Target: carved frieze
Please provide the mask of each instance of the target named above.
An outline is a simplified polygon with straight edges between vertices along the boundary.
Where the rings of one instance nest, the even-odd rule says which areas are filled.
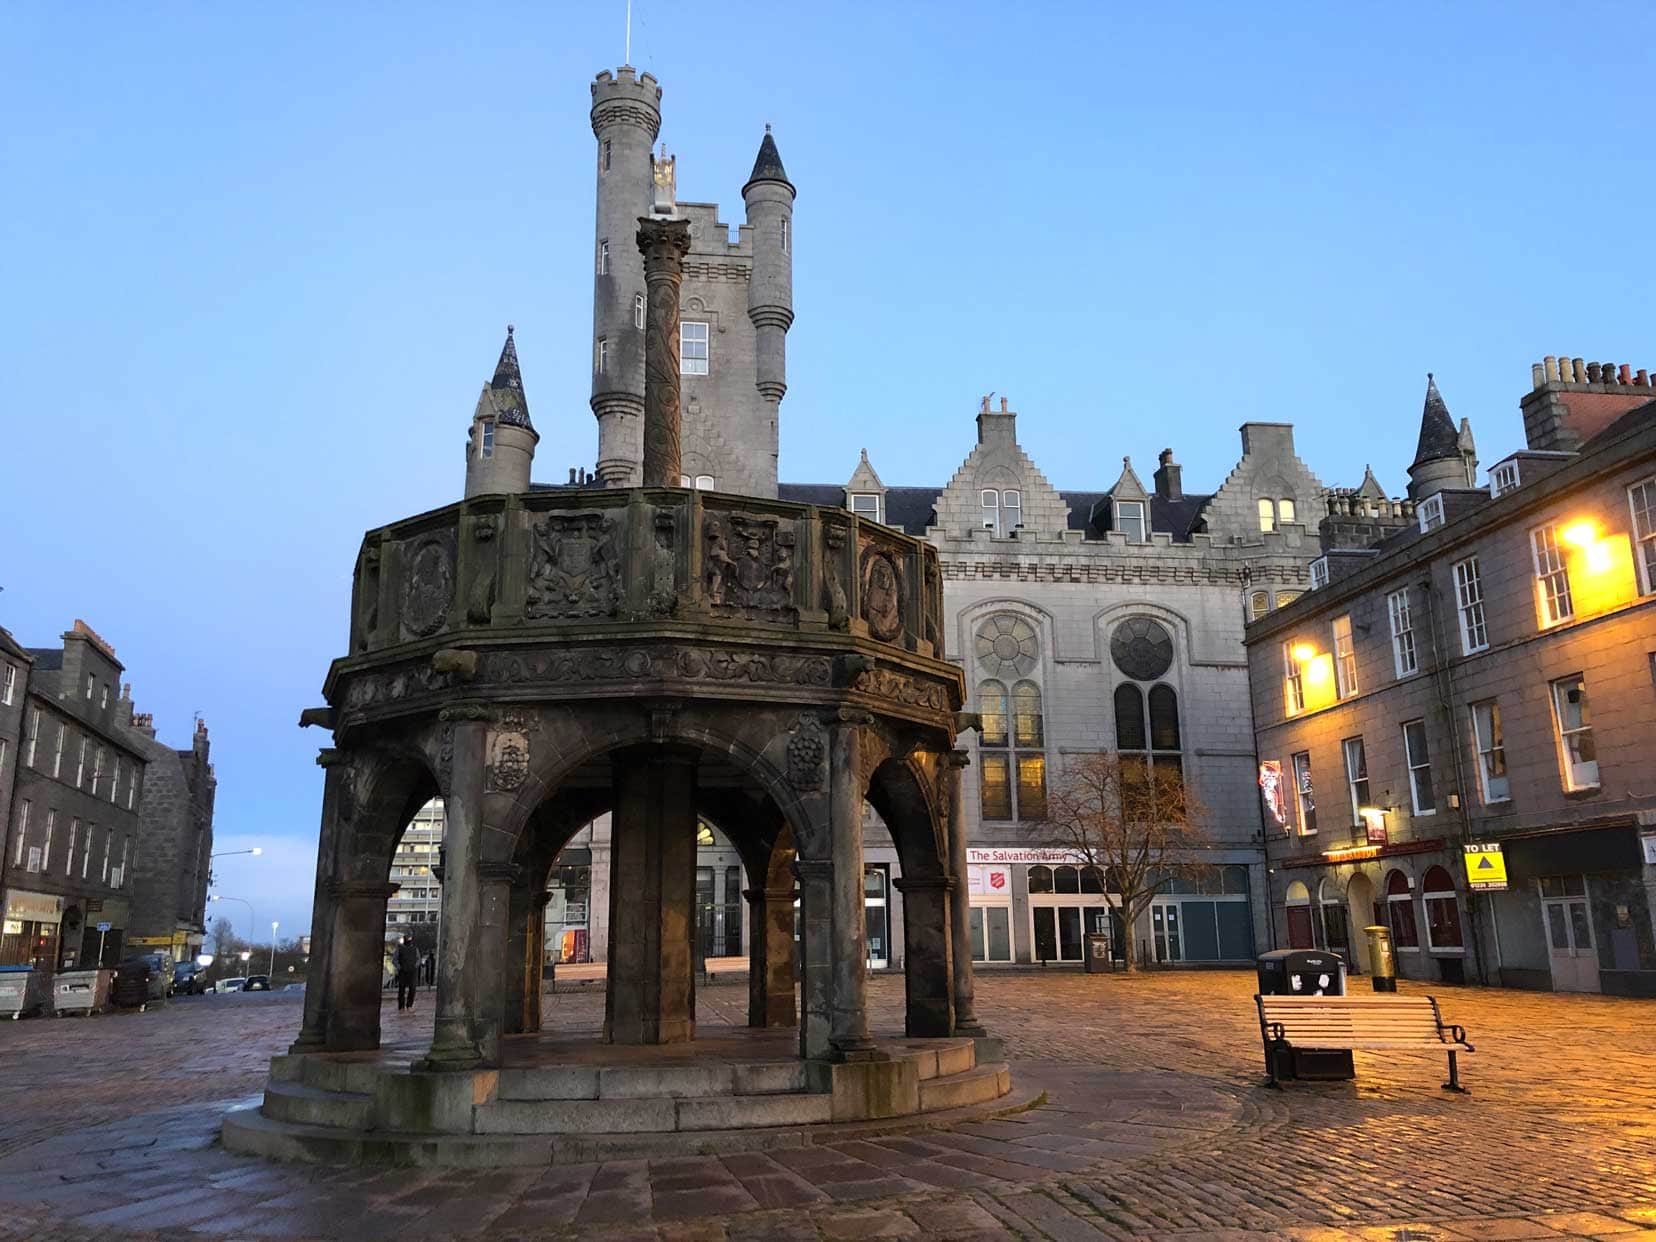
[[[482,680],[510,684],[567,684],[663,680],[716,681],[826,688],[830,681],[830,660],[823,656],[778,655],[693,647],[656,650],[640,647],[621,648],[585,648],[542,654],[496,654],[485,657]]]
[[[850,683],[852,689],[875,696],[882,700],[901,705],[939,711],[949,710],[949,699],[944,687],[936,683],[918,680],[888,668],[876,667],[857,674]]]
[[[861,615],[873,636],[883,641],[894,641],[901,637],[904,626],[904,587],[900,568],[892,553],[871,544],[863,549],[860,568],[861,592]]]
[[[602,513],[551,513],[533,523],[529,582],[524,615],[531,619],[598,617],[614,615],[620,589],[620,566],[615,544],[615,520]]]
[[[716,614],[754,619],[777,618],[791,614],[792,606],[795,534],[776,518],[731,514],[708,514],[702,527],[705,541],[704,585],[707,602]]]
[[[826,732],[817,716],[811,713],[803,713],[790,728],[790,738],[786,751],[788,780],[800,792],[812,792],[821,789],[824,779],[824,768],[827,755],[827,739]]]
[[[404,548],[403,583],[400,620],[403,629],[409,637],[422,637],[435,632],[444,625],[454,592],[454,558],[448,535],[444,533],[429,536],[412,542]]]

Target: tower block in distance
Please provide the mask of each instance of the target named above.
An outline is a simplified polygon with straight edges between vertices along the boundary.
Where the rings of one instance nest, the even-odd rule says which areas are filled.
[[[595,278],[591,407],[600,427],[596,472],[605,487],[636,486],[640,481],[644,400],[644,264],[634,240],[640,218],[651,214],[653,201],[652,148],[661,126],[661,89],[655,77],[623,65],[613,74],[601,71],[591,85],[591,125],[597,141],[596,229],[593,259]]]

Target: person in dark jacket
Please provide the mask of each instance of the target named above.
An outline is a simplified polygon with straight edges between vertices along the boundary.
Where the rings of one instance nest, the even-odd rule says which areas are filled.
[[[395,962],[398,986],[398,1011],[413,1007],[417,988],[420,956],[410,936],[405,935],[395,952]]]

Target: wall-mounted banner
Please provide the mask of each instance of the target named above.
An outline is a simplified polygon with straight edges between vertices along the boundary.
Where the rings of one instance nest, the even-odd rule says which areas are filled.
[[[1286,828],[1288,822],[1282,787],[1283,775],[1281,761],[1265,760],[1260,763],[1258,782],[1267,809],[1279,827]]]

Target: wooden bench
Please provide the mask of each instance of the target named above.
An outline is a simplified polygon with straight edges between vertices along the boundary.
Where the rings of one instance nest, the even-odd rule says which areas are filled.
[[[1379,1051],[1445,1051],[1448,1057],[1449,1081],[1443,1084],[1445,1090],[1463,1092],[1458,1080],[1457,1052],[1474,1052],[1462,1027],[1443,1022],[1436,999],[1430,996],[1331,996],[1255,995],[1270,1087],[1279,1087],[1274,1052],[1292,1048]]]

